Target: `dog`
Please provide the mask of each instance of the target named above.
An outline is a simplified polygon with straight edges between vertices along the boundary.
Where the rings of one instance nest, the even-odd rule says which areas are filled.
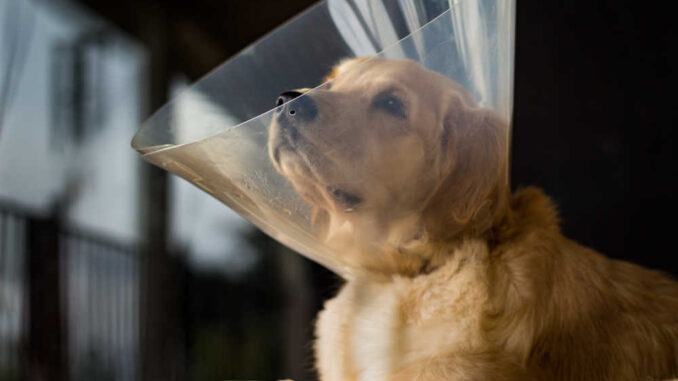
[[[555,205],[538,189],[529,187],[511,194],[508,176],[509,123],[490,109],[484,108],[459,84],[412,61],[374,58],[346,60],[337,65],[326,79],[326,84],[305,95],[307,88],[283,93],[269,130],[268,147],[271,163],[313,210],[314,233],[358,271],[324,307],[316,320],[315,363],[322,381],[371,380],[654,380],[678,377],[678,282],[665,275],[632,264],[607,258],[562,236]]]

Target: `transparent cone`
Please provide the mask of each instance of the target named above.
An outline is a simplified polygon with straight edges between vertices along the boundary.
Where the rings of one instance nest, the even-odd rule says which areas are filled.
[[[450,239],[471,227],[452,223],[450,229],[436,228],[432,218],[446,194],[462,207],[453,211],[451,218],[473,225],[486,210],[489,201],[471,202],[477,189],[496,179],[506,184],[512,98],[514,0],[328,1],[321,2],[231,59],[155,113],[138,132],[131,144],[146,160],[184,178],[225,203],[275,239],[347,278],[364,271],[401,272],[402,255],[416,257],[418,244]],[[475,182],[460,175],[470,165],[484,175]],[[486,160],[490,152],[501,157]]]

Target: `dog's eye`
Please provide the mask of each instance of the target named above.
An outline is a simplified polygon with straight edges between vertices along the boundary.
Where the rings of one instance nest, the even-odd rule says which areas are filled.
[[[387,112],[389,114],[399,118],[406,119],[407,115],[405,107],[403,103],[397,96],[390,94],[384,94],[376,97],[373,102],[372,106],[377,109]]]

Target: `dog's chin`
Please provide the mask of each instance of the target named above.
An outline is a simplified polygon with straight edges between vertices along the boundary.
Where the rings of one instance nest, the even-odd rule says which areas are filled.
[[[330,208],[334,211],[352,213],[364,203],[364,198],[361,193],[344,186],[340,185],[341,181],[334,181],[328,176],[324,176],[322,168],[312,167],[314,160],[304,160],[301,154],[284,139],[280,139],[276,144],[270,146],[271,158],[280,173],[289,180],[305,199],[314,206]],[[317,205],[319,199],[325,200],[330,205]],[[321,193],[320,197],[316,193]]]

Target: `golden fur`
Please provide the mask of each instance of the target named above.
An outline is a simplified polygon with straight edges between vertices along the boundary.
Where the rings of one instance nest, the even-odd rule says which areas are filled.
[[[646,380],[678,377],[678,283],[663,274],[624,262],[611,260],[562,236],[555,207],[538,189],[527,188],[510,195],[507,176],[508,124],[488,109],[482,109],[463,87],[410,61],[348,60],[333,70],[330,85],[311,94],[319,110],[316,119],[296,126],[298,135],[292,141],[278,122],[272,123],[268,146],[275,166],[315,210],[315,224],[330,246],[341,249],[348,263],[364,270],[346,283],[337,296],[327,302],[317,321],[316,364],[322,381],[376,380]]]

